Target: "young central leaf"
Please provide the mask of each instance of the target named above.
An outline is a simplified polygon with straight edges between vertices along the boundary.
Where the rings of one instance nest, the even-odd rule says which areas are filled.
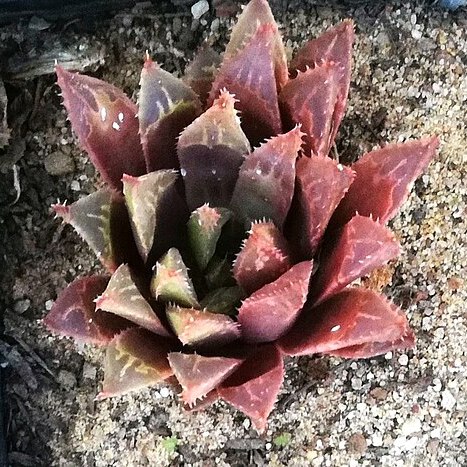
[[[226,315],[192,309],[183,308],[176,306],[168,306],[166,313],[169,322],[178,338],[184,345],[197,346],[203,346],[223,345],[240,337],[239,325]]]
[[[220,357],[208,357],[196,354],[186,354],[174,352],[168,354],[169,363],[176,377],[183,389],[181,396],[182,400],[187,404],[192,405],[207,394],[221,383],[225,379],[241,364],[243,360],[234,358]]]
[[[234,106],[235,100],[232,95],[224,91],[208,110],[183,131],[178,142],[178,155],[185,186],[186,199],[191,212],[206,203],[213,207],[228,207],[243,158],[250,150],[250,145],[240,126],[240,121]]]
[[[241,326],[242,335],[245,340],[251,342],[267,342],[274,341],[285,333],[293,324],[306,301],[309,283],[312,271],[312,261],[306,261],[297,264],[272,283],[266,285],[254,293],[247,299],[243,303],[239,310],[238,319]]]
[[[154,170],[178,168],[178,161],[176,153],[176,139],[182,130],[194,120],[201,112],[201,105],[195,93],[182,81],[162,69],[147,57],[141,74],[138,116],[139,120],[141,139],[147,166],[149,172]]]
[[[127,319],[159,335],[168,336],[169,334],[166,330],[150,305],[145,299],[138,289],[131,276],[130,270],[127,265],[121,265],[112,276],[104,292],[96,300],[96,307]]]
[[[224,208],[212,208],[205,204],[193,212],[188,222],[188,237],[192,251],[201,270],[205,269],[214,254],[218,240],[220,236],[222,229],[226,222],[231,218],[231,212]]]
[[[159,224],[162,220],[157,218],[160,213],[162,203],[167,203],[171,201],[168,195],[170,191],[174,189],[174,184],[176,180],[177,176],[176,172],[171,170],[160,170],[137,178],[126,175],[123,178],[123,190],[130,217],[131,224],[138,249],[145,262],[147,261],[149,253],[153,245],[155,233],[160,228]]]
[[[272,222],[260,222],[253,223],[248,237],[245,241],[242,248],[235,261],[233,269],[234,276],[238,284],[249,294],[257,290],[263,286],[275,280],[288,270],[292,265],[287,242],[283,235]]]
[[[240,169],[231,204],[233,210],[249,225],[253,221],[265,218],[273,221],[281,230],[291,204],[294,191],[295,175],[295,162],[302,143],[302,133],[299,127],[285,134],[274,137],[254,150],[251,154],[247,155]]]
[[[192,282],[188,274],[188,270],[184,263],[180,253],[177,249],[171,248],[161,259],[156,265],[156,272],[151,281],[151,291],[155,297],[166,302],[174,302],[182,306],[193,307],[197,308],[199,305]]]

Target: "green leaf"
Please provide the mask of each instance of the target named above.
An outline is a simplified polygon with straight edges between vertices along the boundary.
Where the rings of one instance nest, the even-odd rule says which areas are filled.
[[[156,264],[156,272],[151,281],[151,291],[154,296],[159,299],[166,302],[174,302],[182,306],[198,308],[199,304],[196,295],[192,282],[188,274],[188,270],[184,263],[180,252],[175,248],[171,248]]]
[[[231,315],[235,315],[237,312],[236,308],[240,305],[241,300],[245,298],[245,294],[240,287],[236,286],[231,287],[222,287],[211,291],[201,300],[200,304],[203,309],[207,309],[211,312]]]
[[[161,442],[162,446],[167,452],[169,454],[173,454],[176,450],[179,444],[179,440],[176,437],[172,436],[173,437],[168,437],[164,438]]]
[[[277,436],[273,439],[273,443],[278,447],[283,447],[287,446],[290,442],[292,437],[290,433],[286,432],[284,432]]]
[[[218,240],[220,236],[222,229],[226,222],[230,219],[231,215],[230,211],[224,208],[212,208],[207,204],[205,204],[193,212],[188,222],[188,235],[192,251],[201,270],[205,269],[214,254]]]
[[[176,172],[171,170],[160,170],[138,177],[134,177],[127,175],[123,175],[123,191],[130,216],[130,220],[137,246],[140,254],[143,258],[146,261],[153,245],[155,234],[159,227],[160,220],[158,215],[162,203],[167,201],[167,196],[170,190],[174,190],[174,184],[177,178]]]

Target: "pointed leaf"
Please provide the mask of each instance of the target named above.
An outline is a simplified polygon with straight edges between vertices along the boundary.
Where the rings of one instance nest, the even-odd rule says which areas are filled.
[[[104,188],[80,199],[69,206],[58,204],[52,206],[58,216],[62,217],[65,222],[71,224],[78,233],[88,244],[105,267],[112,273],[123,262],[130,261],[135,264],[135,258],[138,258],[133,240],[127,211],[125,207],[123,197],[114,190]]]
[[[213,207],[228,207],[243,158],[250,150],[250,145],[240,126],[240,122],[234,107],[235,98],[227,92],[222,92],[220,96],[209,109],[183,131],[178,142],[178,153],[182,175],[184,179],[187,202],[191,212],[207,202]]]
[[[185,70],[185,74],[183,79],[198,96],[204,104],[208,98],[208,94],[212,86],[212,83],[217,72],[217,70],[221,63],[221,57],[206,41],[196,53],[192,61],[188,65]]]
[[[174,196],[175,188],[174,186],[177,176],[176,172],[171,170],[160,170],[136,178],[126,175],[123,176],[123,190],[127,207],[129,212],[131,225],[138,250],[145,262],[146,262],[154,242],[154,238],[157,234],[161,235],[164,228],[166,219],[161,219],[160,215],[163,210],[161,207],[163,203],[170,203],[173,210],[172,200],[171,196]],[[172,210],[171,217],[176,215]]]
[[[266,285],[257,291],[244,301],[239,310],[238,321],[241,325],[242,337],[248,342],[263,342],[274,341],[288,331],[294,323],[307,299],[309,283],[312,271],[312,261],[305,261],[295,265],[274,282]]]
[[[313,69],[309,69],[304,72],[300,72],[297,77],[289,81],[279,96],[279,100],[283,117],[287,127],[291,128],[294,124],[301,124],[305,135],[305,153],[320,156],[327,156],[334,141],[333,131],[334,119],[333,121],[339,91],[337,66],[332,63],[326,62]]]
[[[236,308],[240,305],[241,300],[245,298],[245,294],[240,287],[235,286],[231,287],[223,287],[213,290],[204,296],[203,300],[201,300],[200,305],[203,309],[207,309],[213,313],[220,313],[230,315],[235,315],[237,312]]]
[[[286,236],[302,257],[312,258],[317,250],[332,214],[351,185],[354,175],[350,169],[337,163],[332,159],[325,157],[314,156],[309,158],[303,156],[297,163],[297,175],[295,195],[288,221]]]
[[[159,335],[166,336],[170,335],[163,325],[150,305],[145,299],[137,287],[132,277],[128,265],[121,265],[112,276],[105,290],[96,300],[96,307],[129,320]]]
[[[181,80],[162,69],[147,57],[141,74],[139,104],[139,120],[141,139],[147,167],[149,172],[162,169],[173,169],[179,167],[176,151],[176,139],[184,128],[192,122],[201,112],[201,105],[195,93]]]
[[[196,354],[187,354],[172,352],[168,357],[170,365],[176,377],[183,389],[181,396],[182,401],[189,405],[195,404],[197,400],[202,398],[215,388],[237,368],[241,364],[243,360],[235,358],[219,357],[207,357]]]
[[[382,296],[368,289],[358,288],[347,288],[314,308],[307,306],[293,328],[279,343],[282,350],[289,355],[304,355],[320,353],[350,357],[354,356],[358,358],[372,356],[392,350],[413,347],[414,337],[404,313],[396,306],[388,301]]]
[[[98,344],[102,345],[111,340],[115,334],[130,326],[130,322],[100,310],[96,310],[94,300],[106,288],[109,278],[105,276],[90,276],[77,279],[70,284],[59,295],[50,311],[44,319],[44,323],[50,330],[65,336],[72,337],[80,342]]]
[[[259,432],[263,432],[267,425],[267,419],[275,404],[279,390],[282,384],[284,376],[284,371],[282,359],[280,352],[275,345],[268,344],[261,347],[250,357],[227,379],[223,382],[218,390],[219,396],[251,418],[254,426]]]
[[[202,311],[198,310],[178,307],[179,306],[167,306],[167,318],[175,333],[181,342],[185,345],[199,347],[204,346],[223,345],[239,338],[240,334],[239,326],[232,319],[225,315],[217,313],[212,313],[206,310]]]
[[[292,61],[290,67],[292,69],[304,71],[308,68],[312,68],[324,62],[332,62],[336,64],[337,68],[338,96],[334,113],[330,141],[334,140],[345,111],[350,84],[352,47],[355,39],[354,26],[352,20],[344,20],[343,22],[325,32],[317,38],[306,43],[298,52]]]
[[[351,167],[356,173],[355,180],[344,199],[337,209],[334,221],[338,224],[343,225],[357,212],[362,215],[367,216],[371,215],[382,223],[392,219],[409,194],[411,185],[426,168],[435,155],[439,143],[438,138],[432,137],[399,144],[393,144],[366,154]]]
[[[273,28],[274,34],[273,39],[272,58],[277,88],[279,92],[287,81],[288,77],[287,61],[285,49],[281,36],[267,0],[251,0],[244,9],[232,31],[230,39],[225,51],[225,60],[239,53],[246,45],[261,26],[268,25]]]
[[[115,188],[121,189],[121,180],[123,173],[137,176],[145,173],[145,166],[143,153],[138,132],[137,107],[122,91],[111,85],[98,79],[76,73],[72,73],[59,66],[56,67],[57,78],[72,127],[77,135],[81,145],[87,152],[91,160],[104,179]]]
[[[225,58],[217,74],[209,95],[208,104],[212,103],[222,89],[226,89],[235,95],[238,100],[238,108],[241,113],[243,130],[253,145],[282,131],[282,127],[278,104],[276,80],[274,72],[274,66],[273,57],[277,28],[275,24],[266,24],[259,27],[243,48],[234,55]]]
[[[104,375],[103,388],[96,399],[100,400],[110,397],[125,394],[129,392],[157,384],[169,378],[173,373],[168,363],[167,357],[169,352],[178,347],[173,341],[154,334],[142,328],[134,328],[123,332],[115,337],[109,345],[107,349],[104,365]]]
[[[252,221],[265,218],[271,219],[281,230],[290,207],[294,191],[295,175],[295,164],[302,142],[302,134],[298,125],[295,129],[285,134],[274,137],[254,150],[251,154],[247,155],[241,167],[231,203],[232,208],[249,226]]]
[[[171,248],[160,260],[156,265],[156,272],[151,281],[151,291],[156,298],[166,302],[174,302],[183,306],[192,307],[199,307],[195,291],[191,280],[188,274],[188,270],[184,263],[180,253],[177,249]]]
[[[274,281],[289,269],[292,265],[287,242],[282,234],[272,222],[253,223],[248,237],[245,241],[242,248],[235,261],[233,269],[233,274],[237,282],[248,294],[252,293],[267,284]]]
[[[342,289],[356,279],[370,273],[373,269],[378,268],[399,255],[400,247],[392,232],[387,228],[367,217],[356,215],[346,224],[337,239],[324,246],[321,256],[322,262],[313,281],[312,293],[315,303],[321,302]]]
[[[205,204],[192,213],[188,222],[188,236],[192,252],[201,270],[205,269],[214,254],[222,229],[225,224],[231,217],[231,212],[224,208],[211,208],[209,205]]]

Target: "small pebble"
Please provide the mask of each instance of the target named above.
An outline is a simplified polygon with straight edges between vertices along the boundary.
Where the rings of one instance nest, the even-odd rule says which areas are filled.
[[[449,411],[453,409],[456,404],[456,400],[450,391],[446,389],[442,393],[441,407],[445,409]]]
[[[409,360],[407,355],[405,354],[401,354],[398,360],[399,364],[403,366],[407,366]]]
[[[85,362],[83,366],[82,375],[83,379],[91,380],[95,380],[96,379],[97,371],[95,367],[87,362]]]
[[[15,303],[14,306],[14,311],[19,314],[23,314],[25,312],[30,308],[31,302],[29,299],[23,299],[25,300],[20,300]]]
[[[60,384],[66,389],[71,389],[75,387],[77,383],[77,381],[75,375],[69,371],[65,370],[60,370],[57,376],[57,378]]]
[[[80,184],[77,180],[73,180],[70,185],[71,190],[74,191],[80,191],[81,187],[80,188]]]
[[[420,419],[416,418],[412,418],[412,419],[407,420],[402,424],[401,428],[401,432],[403,436],[408,436],[414,433],[421,431],[421,423]]]
[[[161,397],[165,398],[169,397],[170,393],[170,390],[166,387],[162,387],[159,391]]]
[[[45,303],[45,308],[48,312],[49,311],[52,309],[54,302],[55,301],[48,299]]]
[[[191,7],[191,11],[192,15],[195,20],[199,20],[203,15],[209,11],[209,4],[207,0],[200,0]]]

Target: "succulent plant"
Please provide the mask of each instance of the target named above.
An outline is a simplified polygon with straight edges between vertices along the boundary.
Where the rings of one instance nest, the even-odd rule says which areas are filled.
[[[70,205],[54,205],[55,212],[74,227],[95,252],[108,273],[75,279],[59,296],[45,321],[52,331],[106,347],[103,388],[99,399],[162,383],[174,386],[187,408],[199,408],[221,398],[249,416],[258,430],[264,430],[284,377],[283,357],[320,354],[349,358],[364,358],[414,346],[414,335],[403,312],[377,292],[352,283],[399,255],[399,243],[385,224],[395,215],[414,181],[433,159],[438,143],[435,137],[389,145],[366,154],[349,167],[329,156],[345,109],[349,89],[354,32],[352,21],[344,21],[300,49],[289,66],[279,31],[266,0],[252,0],[240,15],[222,59],[209,48],[202,48],[182,79],[170,75],[147,57],[142,72],[138,107],[121,91],[106,82],[57,67],[58,81],[71,124],[81,144],[108,185]]]

